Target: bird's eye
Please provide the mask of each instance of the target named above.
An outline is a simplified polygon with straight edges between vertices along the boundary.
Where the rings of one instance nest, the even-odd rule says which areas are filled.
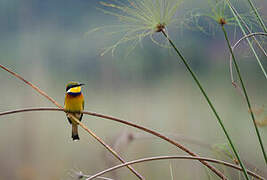
[[[71,87],[71,86],[67,86],[66,89],[66,93]]]
[[[76,86],[74,85],[69,85],[66,87],[66,91],[67,91],[72,88]]]

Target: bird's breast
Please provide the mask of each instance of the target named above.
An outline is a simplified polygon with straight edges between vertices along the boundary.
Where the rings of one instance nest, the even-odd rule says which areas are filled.
[[[65,110],[75,112],[79,112],[83,110],[83,104],[84,98],[82,93],[78,95],[74,96],[67,93],[65,97],[65,101],[64,108]]]

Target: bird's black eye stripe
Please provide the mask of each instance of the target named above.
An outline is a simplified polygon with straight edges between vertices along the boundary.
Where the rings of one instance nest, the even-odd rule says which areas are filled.
[[[66,87],[66,91],[67,91],[72,87],[68,86]]]
[[[76,84],[74,85],[70,85],[66,87],[66,91],[67,91],[72,88],[75,87],[82,86],[80,84]]]

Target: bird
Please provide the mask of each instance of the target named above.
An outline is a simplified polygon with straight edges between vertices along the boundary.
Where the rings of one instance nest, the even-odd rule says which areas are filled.
[[[78,133],[78,124],[74,119],[72,116],[76,117],[79,121],[81,121],[83,116],[82,112],[84,109],[84,97],[83,95],[81,86],[85,85],[77,82],[69,82],[66,86],[65,100],[64,103],[64,110],[68,113],[66,113],[68,121],[72,126],[72,136],[73,141],[77,141],[80,139]]]

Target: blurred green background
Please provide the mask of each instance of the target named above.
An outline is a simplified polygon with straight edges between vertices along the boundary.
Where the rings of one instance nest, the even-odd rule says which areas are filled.
[[[20,74],[26,79],[32,82],[58,101],[63,105],[66,82],[73,80],[84,83],[85,106],[86,110],[110,115],[140,124],[166,134],[172,134],[178,137],[178,141],[200,155],[232,161],[223,157],[218,157],[207,147],[193,143],[189,143],[188,139],[206,143],[210,145],[227,142],[220,127],[202,95],[183,65],[173,52],[155,45],[147,38],[129,56],[119,47],[114,56],[109,53],[101,57],[101,48],[109,46],[116,41],[100,32],[92,33],[86,36],[86,32],[96,27],[113,23],[116,19],[102,13],[96,8],[100,6],[98,0],[0,0],[0,63]],[[10,179],[17,180],[72,179],[70,174],[71,170],[82,171],[87,174],[92,174],[118,163],[104,148],[84,131],[80,129],[80,142],[72,142],[71,135],[71,128],[63,112],[34,112],[4,116],[0,118],[0,180]],[[242,157],[245,161],[262,169],[261,174],[266,175],[266,168],[252,122],[248,113],[247,106],[243,98],[231,85],[229,69],[229,56],[222,32],[218,29],[213,29],[214,35],[205,35],[193,28],[182,30],[172,28],[170,34],[187,59],[199,78],[222,118]],[[55,107],[49,101],[42,97],[33,90],[3,70],[0,70],[0,112],[19,108],[34,107]],[[208,171],[195,161],[168,160],[134,165],[136,169],[148,179],[170,179],[170,163],[174,172],[174,179],[208,179]],[[260,107],[266,104],[266,95],[267,83],[255,59],[244,43],[237,51],[240,66],[253,106]],[[156,138],[139,135],[134,141],[118,149],[126,161],[151,156],[185,154],[171,145]],[[84,116],[83,121],[89,128],[111,145],[116,143],[121,136],[126,133],[135,133],[140,131],[116,123],[93,117]],[[191,1],[183,2],[177,13],[182,16],[193,9],[200,8],[208,9],[207,1]],[[108,175],[116,179],[137,179],[125,168]],[[232,27],[227,29],[230,34],[231,41],[235,42],[240,36],[239,30]],[[267,150],[267,127],[261,127],[260,132]],[[256,3],[264,13],[267,6],[266,0]],[[238,174],[234,171],[226,169],[232,179],[238,178]],[[267,59],[260,53],[263,65],[267,68]],[[247,3],[239,0],[240,4]],[[186,139],[180,139],[181,135]]]

